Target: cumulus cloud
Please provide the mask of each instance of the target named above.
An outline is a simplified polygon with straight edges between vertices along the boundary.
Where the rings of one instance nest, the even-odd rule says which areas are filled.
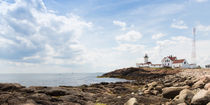
[[[82,45],[79,41],[79,39],[85,30],[91,29],[92,23],[85,21],[78,16],[73,14],[68,14],[63,16],[57,15],[46,8],[42,0],[15,0],[14,3],[9,3],[5,1],[0,2],[0,44],[0,59],[3,59],[14,62],[27,62],[34,63],[57,64],[75,64],[83,62],[83,58],[80,56],[84,49]]]
[[[142,38],[142,34],[141,33],[137,31],[132,30],[130,31],[129,31],[126,33],[122,35],[116,37],[117,42],[118,41],[121,41],[134,42]]]
[[[188,29],[188,27],[184,22],[183,20],[176,20],[174,19],[171,25],[172,28],[181,29]]]
[[[120,26],[122,30],[125,30],[126,28],[126,23],[121,21],[115,20],[113,22],[114,25]]]
[[[152,35],[152,39],[156,39],[156,40],[161,38],[165,36],[166,36],[166,35],[162,33],[160,33]]]

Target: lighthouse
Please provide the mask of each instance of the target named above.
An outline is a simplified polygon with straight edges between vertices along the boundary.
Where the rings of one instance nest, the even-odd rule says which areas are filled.
[[[148,63],[148,60],[149,58],[147,54],[145,54],[144,59],[144,63]]]

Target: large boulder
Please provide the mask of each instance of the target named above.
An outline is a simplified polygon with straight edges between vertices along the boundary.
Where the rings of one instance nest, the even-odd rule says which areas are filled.
[[[199,79],[200,80],[196,82],[193,86],[195,88],[203,88],[206,83],[210,82],[210,75],[206,75],[202,77]]]
[[[209,101],[210,103],[210,92],[206,90],[203,89],[201,90],[193,96],[191,103],[194,105],[206,105]]]
[[[194,83],[192,87],[196,89],[197,88],[203,88],[205,84],[202,80],[197,81],[196,83]]]
[[[123,105],[133,105],[137,104],[137,99],[135,98],[131,98]]]
[[[209,91],[210,91],[210,83],[208,83],[204,86],[204,90],[205,89]]]
[[[185,103],[190,104],[192,97],[193,99],[194,94],[191,90],[187,89],[184,89],[179,93],[178,98],[176,101],[176,102],[181,103]]]
[[[200,80],[204,82],[205,83],[206,83],[210,82],[210,75],[206,75],[200,78]]]
[[[162,94],[164,98],[172,99],[179,94],[181,90],[188,88],[189,88],[189,86],[185,86],[183,87],[167,87],[162,89],[163,94],[162,92]]]

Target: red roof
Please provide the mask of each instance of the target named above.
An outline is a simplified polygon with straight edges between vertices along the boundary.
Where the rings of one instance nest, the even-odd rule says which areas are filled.
[[[178,59],[180,60],[176,60],[172,63],[182,63],[186,60],[184,59]]]
[[[144,63],[147,64],[153,64],[150,62],[146,62],[148,63]]]
[[[169,56],[168,58],[173,61],[174,61],[178,58],[170,56]]]

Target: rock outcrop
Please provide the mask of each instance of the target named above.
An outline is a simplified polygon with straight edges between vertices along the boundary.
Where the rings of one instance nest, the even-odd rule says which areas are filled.
[[[199,76],[202,78],[197,78],[193,76],[187,75],[183,75],[185,71],[177,72],[180,70],[160,70],[156,69],[152,70],[147,68],[148,69],[138,68],[128,68],[115,71],[104,75],[105,76],[125,78],[133,79],[134,81],[123,82],[109,83],[102,82],[97,84],[85,85],[75,87],[71,86],[48,87],[44,86],[35,86],[25,87],[15,83],[0,83],[0,105],[144,105],[142,104],[151,105],[210,105],[210,76]]]

